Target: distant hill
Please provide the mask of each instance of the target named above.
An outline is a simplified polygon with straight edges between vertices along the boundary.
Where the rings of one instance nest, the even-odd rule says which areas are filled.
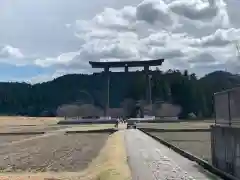
[[[214,92],[220,91],[223,90],[230,88],[232,88],[238,85],[240,85],[240,77],[239,75],[235,75],[228,72],[220,71],[216,71],[206,75],[206,76],[200,79],[201,82],[210,86],[212,86]]]
[[[77,74],[66,75],[55,79],[51,81],[32,85],[25,83],[0,83],[0,114],[5,115],[12,115],[47,116],[55,114],[57,107],[63,104],[84,103],[92,103],[99,107],[104,107],[106,96],[106,80],[103,73],[96,73],[91,75]],[[194,74],[190,74],[186,71],[182,73],[178,71],[169,71],[165,73],[158,70],[152,72],[153,76],[152,81],[152,97],[153,101],[157,100],[170,101],[183,107],[183,116],[191,112],[208,117],[212,115],[213,111],[212,96],[214,92],[220,91],[225,89],[234,87],[240,84],[240,76],[229,73],[228,72],[218,71],[211,73],[198,80]],[[142,72],[138,71],[139,72],[130,72],[127,74],[120,72],[112,73],[110,87],[110,106],[114,108],[120,107],[121,102],[127,98],[131,98],[137,100],[145,98],[145,87],[146,85],[145,78]]]

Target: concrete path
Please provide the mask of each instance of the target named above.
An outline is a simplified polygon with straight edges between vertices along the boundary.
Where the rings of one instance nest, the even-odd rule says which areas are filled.
[[[138,130],[132,129],[128,129],[130,130],[125,130],[125,141],[128,155],[128,159],[129,163],[132,173],[133,180],[191,180],[196,179],[194,180],[221,179],[207,172],[200,166],[196,163],[178,154],[172,150],[161,144],[152,138],[148,136],[142,132]]]

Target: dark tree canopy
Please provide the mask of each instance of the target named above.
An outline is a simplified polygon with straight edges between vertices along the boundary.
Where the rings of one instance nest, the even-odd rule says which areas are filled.
[[[66,75],[45,83],[32,85],[25,83],[0,83],[0,115],[16,115],[39,116],[54,116],[58,107],[64,104],[90,104],[94,103],[95,107],[103,108],[106,100],[106,81],[103,73],[95,73],[91,75],[78,74]],[[152,71],[152,101],[167,101],[182,106],[182,111],[181,116],[186,117],[188,113],[193,113],[199,116],[210,117],[213,115],[213,93],[229,88],[237,86],[240,82],[240,77],[227,72],[217,71],[209,74],[202,78],[198,79],[195,74],[192,74],[187,71],[182,72],[173,70],[170,70],[164,73],[159,70]],[[146,84],[143,72],[138,71],[136,72],[129,72],[126,74],[122,72],[118,72],[112,73],[110,83],[110,107],[116,108],[121,106],[121,103],[126,99],[132,99],[137,101],[145,98],[145,88]]]

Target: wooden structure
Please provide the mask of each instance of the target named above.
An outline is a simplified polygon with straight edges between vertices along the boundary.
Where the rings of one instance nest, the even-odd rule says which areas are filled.
[[[151,104],[151,77],[149,69],[150,66],[161,66],[164,61],[164,59],[159,59],[157,60],[136,61],[127,61],[103,62],[99,62],[89,61],[89,63],[92,67],[93,68],[100,68],[104,69],[104,72],[106,76],[107,82],[107,102],[106,104],[105,115],[109,114],[107,113],[109,106],[109,94],[110,76],[110,68],[119,68],[123,67],[126,74],[129,70],[129,67],[144,67],[144,72],[146,77],[146,81],[148,81],[148,85],[146,88],[146,97],[147,103]]]

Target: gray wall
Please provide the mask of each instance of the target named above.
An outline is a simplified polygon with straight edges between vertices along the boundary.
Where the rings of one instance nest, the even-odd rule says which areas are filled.
[[[214,166],[226,172],[239,178],[240,178],[240,128],[238,127],[216,126],[212,126],[211,129],[211,134],[212,162]]]

